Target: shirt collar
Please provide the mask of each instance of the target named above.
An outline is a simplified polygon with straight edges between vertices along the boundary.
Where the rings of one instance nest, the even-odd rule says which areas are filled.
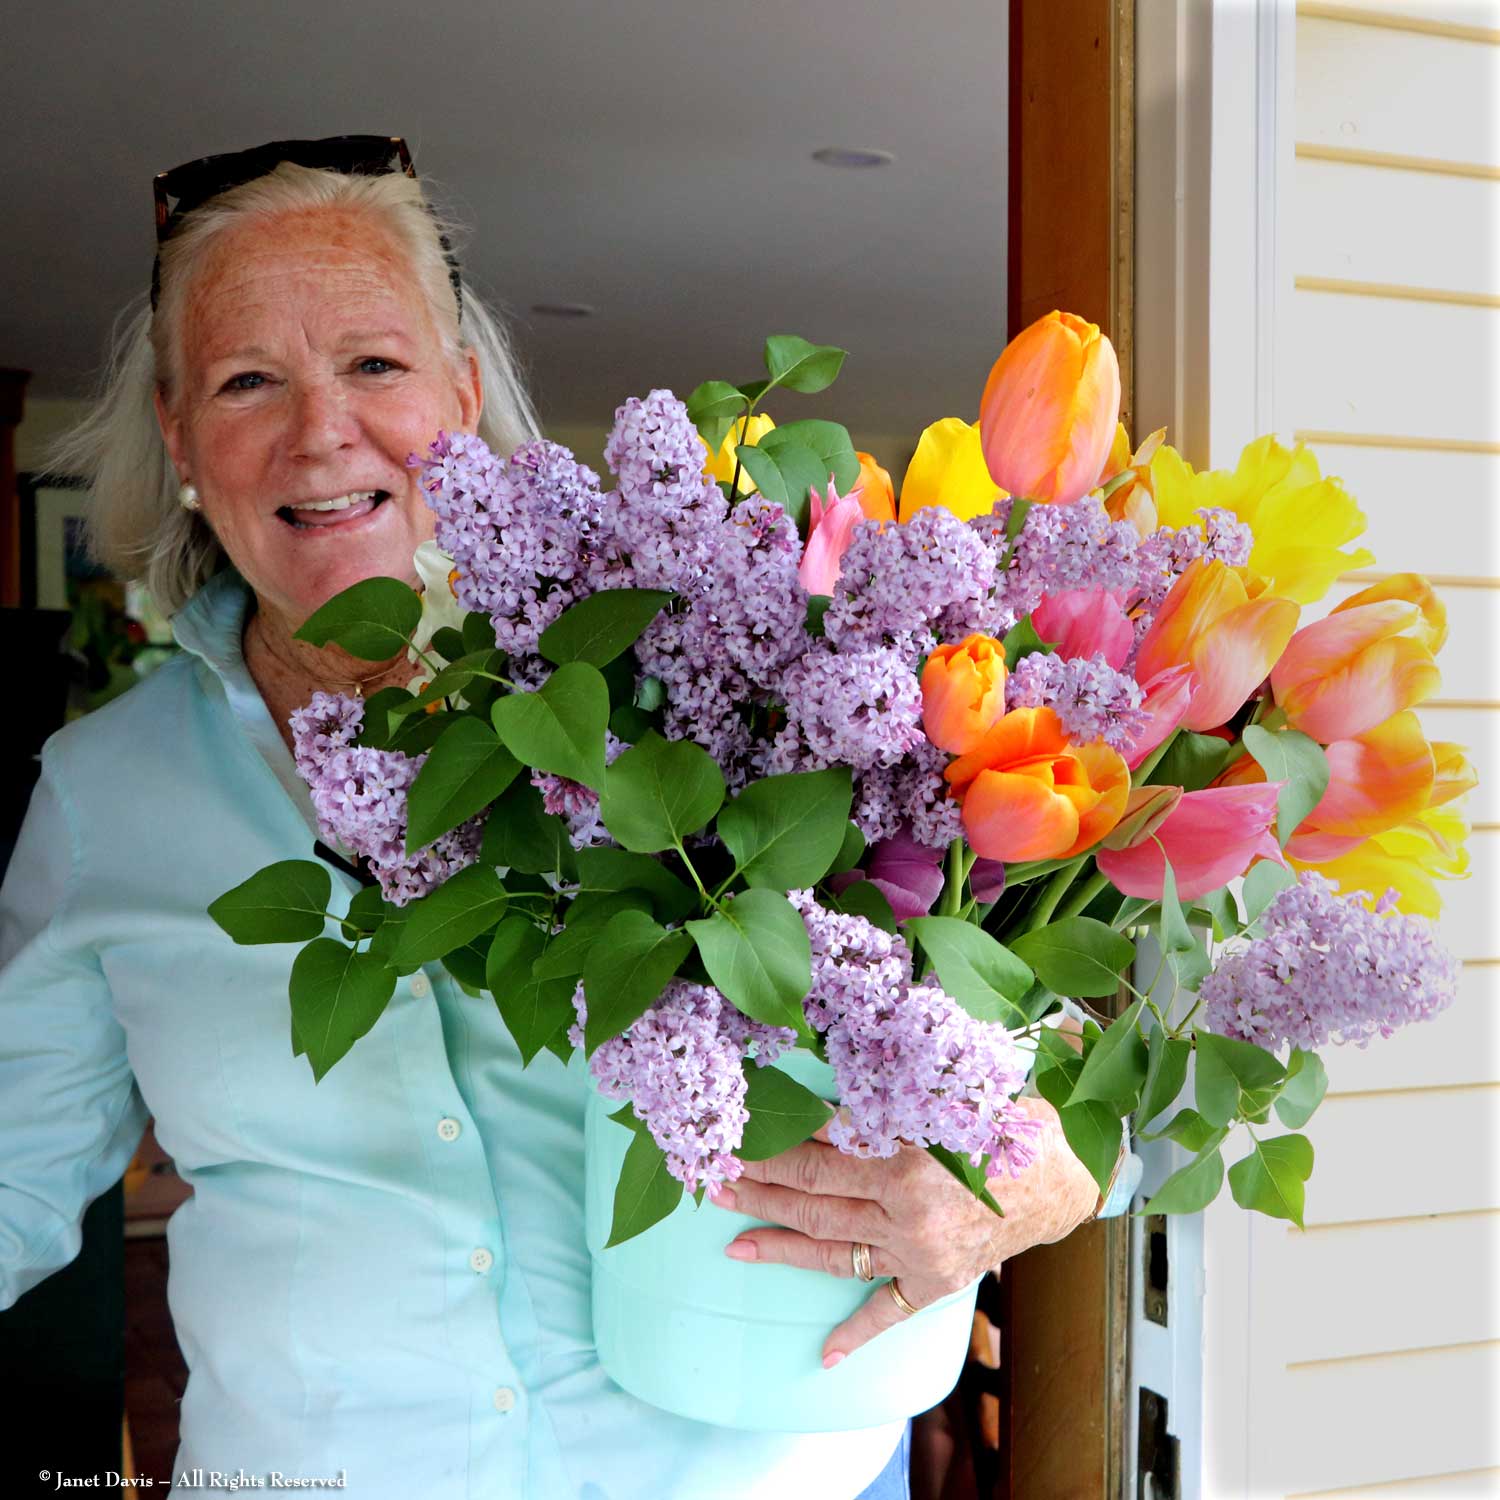
[[[172,629],[180,648],[200,659],[222,685],[230,712],[316,836],[319,825],[309,792],[245,662],[242,638],[253,595],[247,583],[236,571],[227,568],[210,578],[173,618]]]

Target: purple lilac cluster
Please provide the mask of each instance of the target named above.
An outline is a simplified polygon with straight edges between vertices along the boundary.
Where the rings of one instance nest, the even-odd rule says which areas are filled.
[[[575,849],[613,843],[604,826],[599,813],[599,796],[591,787],[554,773],[532,770],[529,780],[542,793],[544,812],[562,817],[568,825],[569,841]],[[630,746],[606,729],[605,744],[605,764],[611,764]]]
[[[436,517],[437,545],[456,561],[456,598],[465,607],[491,616],[499,648],[514,656],[534,653],[540,634],[573,602],[604,587],[628,587],[632,580],[606,523],[606,507],[597,476],[561,445],[538,439],[520,446],[506,461],[499,458],[478,438],[460,433],[441,433],[423,464],[423,484]]]
[[[997,556],[981,535],[944,508],[929,505],[903,525],[859,521],[844,554],[835,593],[822,622],[827,637],[840,651],[871,651],[891,647],[912,661],[933,649],[953,618],[977,612],[995,588]]]
[[[765,1026],[743,1016],[713,988],[678,979],[669,983],[659,999],[622,1034],[599,1045],[588,1064],[601,1092],[608,1098],[626,1099],[665,1155],[669,1172],[690,1192],[736,1180],[744,1168],[733,1152],[740,1146],[748,1116],[743,1060],[751,1054],[764,1066],[796,1041],[790,1029]],[[582,1048],[587,1008],[581,983],[573,995],[577,1022],[568,1033],[574,1046]]]
[[[1204,519],[1201,527],[1193,523],[1177,529],[1161,528],[1141,541],[1137,550],[1138,569],[1133,595],[1147,625],[1177,579],[1195,560],[1220,561],[1233,568],[1247,564],[1253,543],[1251,526],[1239,520],[1232,511],[1222,508],[1203,508],[1196,514]]]
[[[1049,706],[1057,713],[1065,732],[1076,745],[1099,741],[1125,752],[1141,737],[1150,722],[1142,707],[1144,692],[1132,676],[1111,667],[1102,653],[1066,660],[1056,655],[1037,652],[1023,658],[1008,675],[1006,687],[1006,708]]]
[[[425,758],[353,744],[364,719],[361,701],[318,692],[307,705],[292,712],[295,763],[309,786],[322,838],[366,860],[379,882],[385,899],[399,906],[420,898],[477,859],[482,835],[482,819],[471,818],[414,855],[406,853],[407,794]]]
[[[1033,1161],[1042,1124],[1016,1107],[1011,1099],[1023,1086],[1030,1065],[1005,1028],[973,1019],[935,984],[914,982],[911,955],[904,942],[861,917],[830,912],[817,905],[810,890],[788,892],[788,899],[802,913],[812,948],[812,984],[804,1007],[809,1022],[824,1034],[842,1109],[830,1128],[830,1140],[842,1150],[857,1156],[891,1157],[904,1142],[923,1147],[934,1143],[967,1156],[976,1165],[988,1154],[993,1168],[1016,1176]]]
[[[1431,922],[1389,911],[1390,894],[1372,907],[1358,894],[1340,897],[1331,881],[1315,871],[1303,871],[1297,883],[1277,893],[1259,920],[1264,934],[1223,959],[1198,988],[1209,1030],[1273,1049],[1286,1044],[1312,1050],[1333,1040],[1366,1046],[1374,1035],[1389,1037],[1399,1025],[1432,1018],[1454,1000],[1459,972],[1457,960],[1439,944]]]
[[[710,574],[716,560],[718,533],[729,507],[717,485],[704,471],[704,448],[682,402],[669,390],[655,389],[644,399],[632,397],[617,409],[615,424],[605,446],[605,459],[618,480],[618,497],[610,520],[619,545],[631,557],[638,586],[670,589],[691,598],[696,582]]]

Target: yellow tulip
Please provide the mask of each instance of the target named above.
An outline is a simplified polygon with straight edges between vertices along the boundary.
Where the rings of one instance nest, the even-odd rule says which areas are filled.
[[[1249,569],[1267,579],[1267,592],[1305,604],[1323,598],[1332,582],[1347,571],[1374,563],[1374,555],[1364,548],[1349,552],[1339,550],[1366,530],[1365,516],[1337,478],[1322,476],[1315,456],[1300,445],[1290,452],[1268,434],[1244,448],[1235,469],[1195,472],[1176,450],[1163,444],[1150,460],[1150,486],[1160,526],[1177,528],[1195,523],[1199,508],[1226,508],[1250,526],[1253,538]]]
[[[1013,494],[1045,503],[1067,504],[1076,501],[1096,485],[1105,466],[1117,426],[1120,400],[1119,370],[1114,348],[1097,326],[1069,312],[1053,311],[1028,326],[1006,346],[990,371],[979,407],[984,453],[992,478]]]
[[[1332,860],[1310,864],[1291,858],[1293,867],[1314,869],[1334,882],[1340,892],[1365,891],[1377,897],[1392,887],[1398,891],[1397,910],[1436,919],[1441,915],[1442,899],[1435,881],[1468,878],[1470,860],[1465,843],[1469,830],[1468,820],[1451,804],[1430,807],[1417,817],[1370,837],[1348,853]]]
[[[727,484],[733,480],[736,464],[736,448],[738,444],[757,445],[764,436],[776,426],[773,420],[768,414],[758,413],[736,419],[716,453],[710,452],[704,442],[706,457],[704,472],[717,481]],[[755,492],[757,488],[747,469],[741,466],[736,495],[743,495]]]
[[[943,506],[964,521],[987,514],[1007,492],[998,488],[985,463],[979,426],[949,416],[924,429],[904,477],[900,497],[899,520],[904,523],[925,506]]]

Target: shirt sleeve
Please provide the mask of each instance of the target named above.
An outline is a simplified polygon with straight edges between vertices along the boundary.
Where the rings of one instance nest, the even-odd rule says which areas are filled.
[[[80,868],[78,826],[52,758],[44,751],[42,776],[33,795],[0,894],[0,1311],[11,1306],[29,1289],[73,1260],[82,1246],[82,1218],[89,1205],[121,1178],[139,1143],[148,1115],[126,1055],[126,1037],[114,1014],[108,984],[78,921],[67,920]]]

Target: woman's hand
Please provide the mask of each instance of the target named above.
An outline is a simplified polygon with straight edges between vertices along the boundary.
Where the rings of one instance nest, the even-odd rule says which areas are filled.
[[[1068,1147],[1053,1106],[1039,1098],[1021,1098],[1016,1103],[1044,1123],[1036,1160],[1019,1178],[991,1178],[990,1189],[1005,1211],[999,1219],[924,1150],[908,1146],[889,1159],[859,1159],[828,1145],[826,1125],[813,1139],[765,1162],[746,1163],[742,1179],[710,1200],[778,1226],[745,1231],[726,1246],[726,1254],[743,1261],[780,1262],[844,1277],[853,1276],[853,1246],[868,1244],[875,1278],[899,1277],[901,1294],[918,1310],[972,1283],[978,1276],[1034,1245],[1060,1240],[1092,1215],[1099,1194],[1094,1180]],[[830,1334],[822,1350],[825,1369],[907,1316],[884,1286],[877,1286],[865,1303]]]

